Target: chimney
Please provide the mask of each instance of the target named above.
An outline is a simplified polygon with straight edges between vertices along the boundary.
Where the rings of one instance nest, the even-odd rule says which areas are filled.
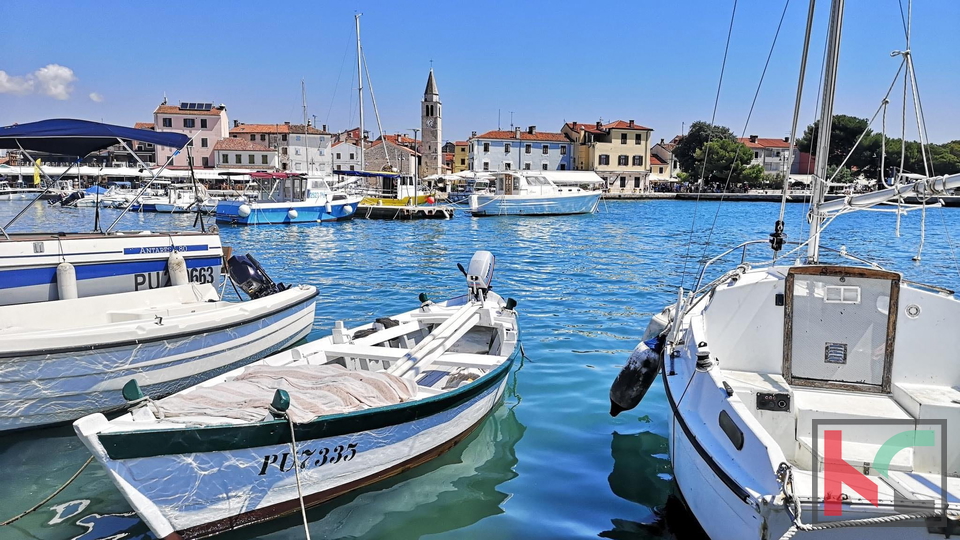
[[[664,144],[664,140],[662,137],[660,140],[660,144],[662,145]]]
[[[234,128],[239,127],[240,124],[238,119],[235,119],[234,122]]]
[[[477,134],[477,132],[476,131],[472,131],[471,134],[471,138],[476,138]]]
[[[789,143],[789,136],[785,136],[783,139],[783,140],[785,143]]]
[[[288,126],[290,125],[290,121],[285,121],[284,124]]]
[[[521,131],[520,127],[516,127],[515,130],[515,137],[516,139],[520,139],[520,135]]]
[[[756,135],[750,135],[749,137],[749,141],[752,143],[757,143],[758,136]]]
[[[597,129],[601,129],[602,128],[602,124],[601,121],[597,121],[596,123],[596,127]]]
[[[327,126],[328,125],[324,124],[322,126],[322,131],[327,132]]]
[[[629,120],[628,123],[630,128],[633,128],[635,125],[634,120]]]
[[[532,135],[535,134],[536,130],[536,126],[529,126],[527,132]]]

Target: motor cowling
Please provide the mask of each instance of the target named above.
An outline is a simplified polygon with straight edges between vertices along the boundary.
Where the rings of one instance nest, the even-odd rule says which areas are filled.
[[[289,285],[274,282],[255,258],[250,254],[236,255],[230,257],[227,262],[228,273],[232,281],[252,299],[263,298],[290,288]]]
[[[495,257],[490,251],[478,251],[472,256],[465,275],[469,289],[473,292],[481,292],[485,293],[491,289],[494,272],[495,262]]]

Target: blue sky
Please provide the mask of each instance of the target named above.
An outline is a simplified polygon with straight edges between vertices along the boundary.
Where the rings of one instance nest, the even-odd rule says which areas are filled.
[[[670,139],[693,121],[710,118],[733,0],[692,0],[609,2],[525,1],[458,2],[368,1],[312,2],[64,2],[4,0],[7,22],[0,36],[0,125],[57,117],[76,117],[121,124],[152,120],[152,112],[166,93],[170,101],[207,101],[227,104],[230,120],[270,123],[301,120],[300,79],[306,82],[309,113],[335,131],[357,126],[354,12],[361,12],[362,40],[385,133],[419,128],[419,105],[432,59],[444,109],[444,140],[454,140],[492,129],[511,125],[536,125],[540,131],[558,131],[564,121],[632,120],[655,129],[654,137]],[[847,0],[836,112],[869,118],[876,109],[900,62],[889,51],[905,48],[898,0]],[[960,87],[960,32],[960,1],[920,0],[914,8],[912,47],[931,141],[960,140],[960,109],[955,101]],[[782,0],[740,0],[717,120],[740,134],[784,4]],[[747,134],[774,137],[788,136],[807,1],[792,0]],[[829,1],[819,0],[801,128],[812,121]],[[888,113],[888,131],[899,137],[899,89]],[[375,136],[378,132],[368,97],[366,126]],[[907,137],[917,139],[915,126]]]

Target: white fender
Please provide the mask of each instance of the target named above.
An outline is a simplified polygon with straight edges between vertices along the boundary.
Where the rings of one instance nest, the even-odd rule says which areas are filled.
[[[57,267],[56,274],[58,297],[61,300],[78,298],[78,292],[75,267],[71,263],[65,262],[61,262]]]

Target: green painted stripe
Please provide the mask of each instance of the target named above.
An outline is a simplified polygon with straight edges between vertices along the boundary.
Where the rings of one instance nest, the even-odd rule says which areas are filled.
[[[98,436],[110,458],[115,460],[195,453],[226,451],[284,444],[290,444],[290,431],[285,420],[274,420],[255,424],[196,427],[190,428],[106,433]],[[364,431],[370,431],[422,419],[455,407],[476,397],[505,378],[519,353],[519,345],[513,355],[505,362],[473,383],[449,392],[410,402],[322,417],[307,423],[295,425],[295,433],[298,443]]]

